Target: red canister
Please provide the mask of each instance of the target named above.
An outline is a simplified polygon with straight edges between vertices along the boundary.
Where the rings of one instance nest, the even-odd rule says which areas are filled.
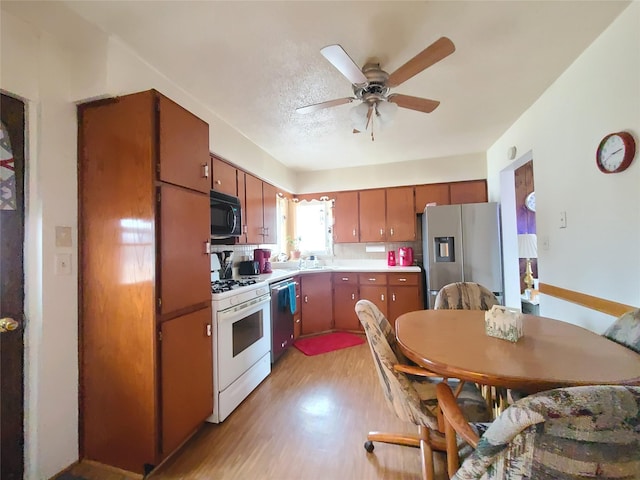
[[[398,249],[399,265],[402,266],[409,266],[413,265],[413,251],[412,247],[401,247]]]
[[[388,266],[395,266],[396,264],[396,262],[395,251],[391,250],[393,251],[388,251],[387,262]]]

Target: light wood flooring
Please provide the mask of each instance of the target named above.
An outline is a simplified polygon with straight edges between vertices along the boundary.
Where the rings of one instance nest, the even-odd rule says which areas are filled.
[[[363,480],[372,479],[415,480],[420,478],[419,449],[377,443],[373,454],[367,454],[363,447],[368,430],[414,433],[414,426],[400,422],[386,405],[367,343],[362,345],[308,358],[293,347],[274,365],[271,375],[221,424],[206,424],[177,452],[148,476],[149,480],[192,479],[196,480],[231,479],[318,480],[346,479]],[[126,480],[139,477],[102,469],[88,463],[79,463],[69,471],[92,480]],[[436,453],[436,477],[444,480],[444,456]]]

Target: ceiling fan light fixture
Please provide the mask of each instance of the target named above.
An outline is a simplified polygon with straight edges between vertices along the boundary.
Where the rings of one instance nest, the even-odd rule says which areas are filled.
[[[381,128],[385,128],[390,125],[393,121],[397,112],[398,107],[397,104],[383,100],[376,103],[376,117],[380,124]]]
[[[352,124],[353,129],[360,131],[364,131],[367,129],[369,106],[367,103],[362,102],[358,105],[350,109],[350,117]]]

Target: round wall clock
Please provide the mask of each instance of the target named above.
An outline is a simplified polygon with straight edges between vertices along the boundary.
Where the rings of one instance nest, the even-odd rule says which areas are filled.
[[[599,169],[604,173],[617,173],[626,170],[630,165],[635,155],[636,151],[635,141],[632,135],[627,132],[617,132],[605,136],[600,143],[597,149],[596,162]]]
[[[536,207],[535,192],[531,192],[526,196],[525,201],[525,205],[527,209],[533,212],[537,211],[536,210]]]

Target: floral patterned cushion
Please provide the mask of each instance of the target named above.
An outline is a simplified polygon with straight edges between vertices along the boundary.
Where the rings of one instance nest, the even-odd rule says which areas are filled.
[[[478,310],[490,310],[493,305],[498,305],[499,302],[495,295],[485,287],[479,284],[471,282],[456,282],[444,286],[438,293],[434,302],[434,309],[455,309]]]
[[[608,386],[587,386],[552,390],[529,396],[515,403],[493,422],[481,438],[476,449],[464,462],[452,480],[514,480],[518,479],[547,480],[581,480],[589,478],[614,479],[640,479],[640,387]]]
[[[619,318],[605,331],[603,335],[608,338],[631,349],[640,354],[640,309],[636,309],[625,314]]]
[[[436,383],[442,379],[431,377],[410,376],[393,369],[394,365],[400,363],[407,363],[397,344],[395,333],[386,318],[374,304],[367,300],[359,300],[356,305],[356,312],[364,328],[375,364],[379,379],[389,406],[402,420],[433,429],[438,427],[436,415],[437,402],[436,395]],[[473,384],[465,384],[457,402],[469,420],[481,422],[487,420],[489,413],[484,400]]]

